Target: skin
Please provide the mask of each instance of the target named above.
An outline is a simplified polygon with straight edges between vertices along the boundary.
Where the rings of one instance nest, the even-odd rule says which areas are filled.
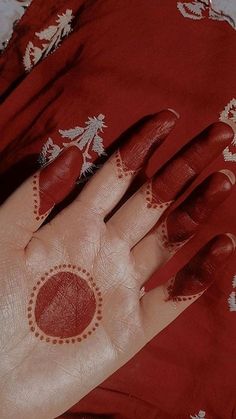
[[[177,117],[172,111],[164,111],[145,120],[127,140],[123,149],[117,151],[86,185],[77,198],[47,224],[46,218],[51,209],[70,192],[81,168],[81,158],[79,150],[74,146],[69,148],[54,161],[24,183],[0,208],[1,247],[0,258],[0,322],[1,332],[0,341],[1,355],[0,378],[0,418],[39,419],[57,417],[82,398],[135,355],[145,344],[172,322],[206,291],[218,278],[225,264],[230,262],[235,250],[235,238],[231,235],[221,235],[205,246],[191,262],[186,261],[185,267],[166,283],[144,294],[139,292],[142,286],[152,273],[164,264],[171,254],[159,241],[157,224],[166,217],[165,210],[233,139],[232,129],[223,123],[217,123],[195,139],[181,151],[154,176],[147,195],[148,181],[116,211],[111,213],[128,189],[136,174],[147,162],[150,155],[162,142],[177,121]],[[199,207],[205,216],[196,218],[197,229],[190,229],[191,237],[217,206],[226,199],[233,187],[234,180],[232,172],[214,173],[214,179],[202,185],[202,201],[197,190],[180,208],[181,212],[189,210],[189,216],[196,217]],[[189,229],[189,224],[179,218],[175,226],[169,221],[170,239],[182,237],[184,229]],[[144,150],[141,158],[134,160],[134,143],[139,144],[138,150]],[[147,197],[153,194],[156,207],[150,206]],[[226,185],[227,193],[222,193],[222,185]],[[122,161],[117,163],[117,153]]]

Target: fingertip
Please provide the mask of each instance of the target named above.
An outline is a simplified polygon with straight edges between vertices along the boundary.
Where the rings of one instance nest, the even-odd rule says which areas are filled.
[[[209,126],[207,130],[209,131],[210,137],[212,141],[223,143],[224,142],[226,143],[226,147],[229,143],[231,143],[234,137],[234,132],[231,126],[228,124],[224,122],[220,121],[216,122],[215,122]]]
[[[235,235],[234,235],[231,233],[225,233],[226,236],[230,239],[233,246],[233,251],[235,251],[236,247],[236,239]]]
[[[229,257],[231,257],[235,250],[236,246],[236,240],[235,236],[231,233],[224,233],[217,235],[211,239],[209,243],[206,246],[207,252],[210,256],[211,255],[215,262],[218,267],[219,271],[223,271],[222,270],[225,265],[225,264]]]

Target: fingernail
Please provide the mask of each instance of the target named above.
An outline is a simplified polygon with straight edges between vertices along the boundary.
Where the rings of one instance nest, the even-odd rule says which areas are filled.
[[[177,116],[175,112],[168,110],[164,110],[156,114],[149,117],[140,125],[136,128],[127,142],[119,149],[123,167],[130,171],[138,171],[147,161],[155,150],[164,140],[175,126],[177,120]]]
[[[179,120],[180,116],[180,115],[177,111],[170,108],[166,109],[169,110],[169,111],[174,113]]]
[[[81,151],[75,146],[70,146],[63,151],[54,161],[42,169],[39,173],[39,198],[40,202],[39,209],[39,216],[47,212],[56,204],[60,202],[68,195],[75,185],[76,181],[80,175],[81,168],[83,163],[83,159]]]
[[[223,169],[218,172],[225,174],[228,178],[233,186],[234,184],[235,186],[236,179],[235,174],[231,171],[227,169]]]
[[[236,245],[236,238],[233,234],[229,233],[225,233],[227,237],[228,236],[231,240],[233,244],[234,248],[235,251]]]
[[[215,280],[219,279],[222,274],[225,267],[234,253],[235,249],[235,237],[230,234],[222,234],[215,237],[208,243],[191,259],[189,263],[182,268],[177,274],[172,283],[168,288],[169,298],[175,301],[181,301],[190,300],[196,298],[210,286]]]

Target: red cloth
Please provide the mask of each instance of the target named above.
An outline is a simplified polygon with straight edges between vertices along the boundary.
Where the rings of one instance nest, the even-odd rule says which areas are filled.
[[[220,114],[236,93],[235,62],[236,32],[228,23],[204,19],[200,20],[185,19],[176,6],[176,1],[139,0],[55,1],[34,0],[17,27],[15,35],[0,60],[1,77],[0,88],[2,103],[0,107],[1,157],[0,167],[2,199],[27,175],[36,168],[38,156],[43,145],[49,137],[60,146],[65,140],[58,131],[83,126],[89,117],[104,115],[104,122],[107,126],[102,134],[105,146],[109,146],[131,125],[144,116],[169,107],[177,110],[182,115],[177,127],[152,160],[148,170],[149,175],[194,135],[213,121],[219,119]],[[181,316],[154,339],[126,365],[71,409],[71,416],[77,418],[84,412],[120,419],[168,418],[185,419],[204,411],[206,419],[223,419],[236,418],[236,369],[235,365],[236,343],[235,323],[236,313],[229,310],[228,299],[233,290],[231,281],[236,267],[230,266],[220,282],[212,287]],[[36,42],[35,32],[55,23],[56,13],[61,13],[71,8],[75,17],[73,21],[74,29],[57,50],[37,64],[30,73],[26,73],[22,63],[25,50],[29,41]],[[236,234],[235,204],[235,193],[216,212],[202,232],[163,269],[150,280],[151,286],[168,277],[213,234],[228,231]],[[223,155],[203,174],[226,167],[235,170],[235,162],[224,162]],[[233,145],[231,151],[236,151]]]

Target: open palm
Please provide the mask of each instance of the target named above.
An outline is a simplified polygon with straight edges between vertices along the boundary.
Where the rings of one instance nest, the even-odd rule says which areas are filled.
[[[234,251],[234,238],[230,235],[218,235],[200,251],[187,265],[166,283],[145,294],[143,286],[149,277],[195,234],[199,226],[222,201],[227,198],[234,182],[233,174],[228,171],[214,173],[192,192],[186,200],[172,211],[167,211],[173,202],[207,165],[222,152],[232,139],[231,129],[222,123],[215,124],[206,130],[187,145],[150,180],[146,183],[117,210],[113,211],[124,195],[136,174],[146,162],[150,155],[165,138],[176,122],[176,115],[170,111],[163,111],[145,121],[87,184],[77,198],[50,222],[42,225],[54,205],[62,200],[73,187],[80,171],[81,153],[76,146],[68,147],[59,157],[28,180],[4,203],[0,210],[1,245],[0,260],[0,316],[1,335],[0,339],[1,359],[0,375],[1,401],[0,406],[1,418],[55,418],[79,400],[137,353],[147,342],[170,323],[205,291],[217,276]]]

